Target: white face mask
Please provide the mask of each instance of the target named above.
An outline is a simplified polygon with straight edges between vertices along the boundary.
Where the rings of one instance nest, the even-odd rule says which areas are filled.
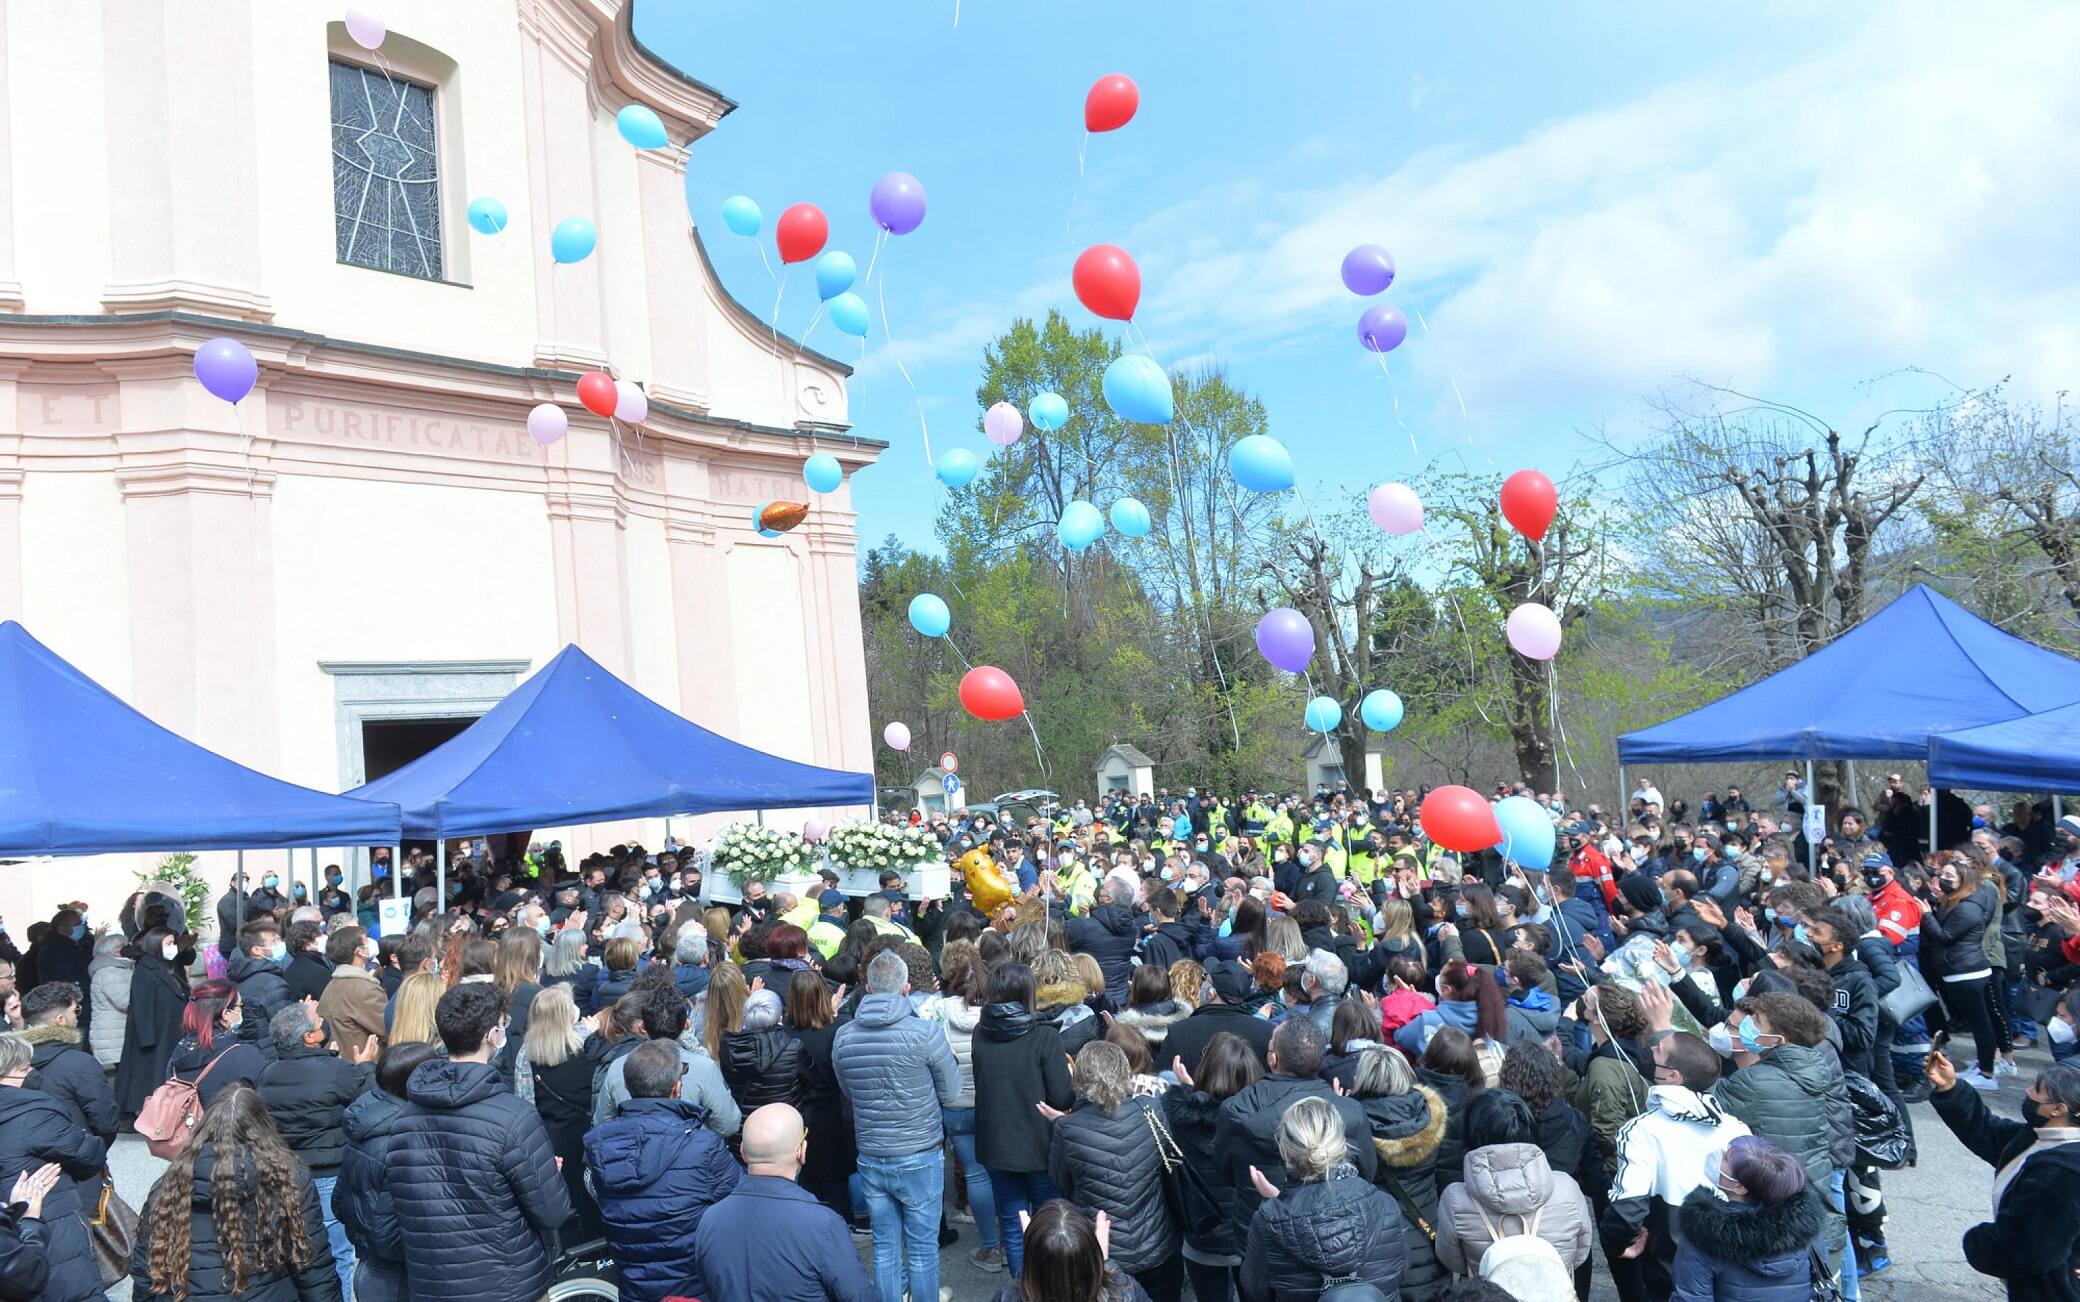
[[[1733,1038],[1727,1026],[1722,1022],[1708,1029],[1707,1040],[1712,1049],[1722,1057],[1731,1057],[1734,1052]]]
[[[2062,1018],[2054,1017],[2046,1025],[2047,1033],[2052,1040],[2060,1044],[2073,1044],[2076,1039],[2076,1028]]]
[[[176,959],[178,952],[178,945],[173,939],[169,938],[162,943],[161,952],[165,961],[171,962]]]

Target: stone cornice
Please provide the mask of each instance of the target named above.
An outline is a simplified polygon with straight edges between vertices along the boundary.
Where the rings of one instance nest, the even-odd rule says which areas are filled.
[[[207,494],[260,498],[272,497],[275,476],[271,470],[202,462],[180,461],[157,464],[127,465],[115,469],[114,478],[120,493],[125,499],[190,494]]]
[[[611,113],[630,103],[645,105],[660,115],[675,146],[682,146],[712,130],[737,105],[714,88],[682,74],[635,39],[631,5],[621,0],[523,0],[518,11],[522,29],[536,36],[546,50],[587,79],[595,101]]]

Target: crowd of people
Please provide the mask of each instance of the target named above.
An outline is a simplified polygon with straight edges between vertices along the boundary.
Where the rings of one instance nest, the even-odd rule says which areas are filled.
[[[750,879],[717,904],[697,850],[622,846],[568,866],[554,843],[496,857],[486,841],[457,844],[444,867],[417,850],[351,897],[334,871],[316,899],[238,881],[198,928],[168,895],[135,895],[111,928],[70,904],[15,943],[1,931],[0,1297],[85,1302],[127,1275],[136,1299],[522,1299],[543,1297],[572,1246],[600,1240],[629,1299],[932,1299],[947,1252],[1000,1276],[1003,1301],[1586,1298],[1598,1256],[1622,1299],[1805,1299],[1889,1268],[1881,1172],[1916,1160],[1910,1104],[1922,1101],[1995,1171],[1991,1206],[1962,1236],[1964,1259],[2020,1297],[2075,1297],[2073,1194],[2080,1189],[2080,995],[2080,821],[2023,802],[2010,819],[1896,791],[1918,820],[1839,807],[1817,844],[1807,844],[1794,779],[1758,811],[1734,788],[1680,808],[1642,778],[1621,818],[1527,790],[1554,818],[1557,850],[1546,865],[1447,853],[1422,836],[1419,792],[1111,796],[1003,827],[984,814],[921,818],[952,862],[992,864],[1003,889],[919,899],[898,871],[862,900],[833,871],[802,893]],[[133,1217],[111,1188],[108,1148],[133,1128],[171,1160]],[[2060,1061],[2014,1092],[2015,1120],[1988,1107],[2039,1038]],[[375,935],[377,892],[409,898],[410,926]],[[1944,1051],[1953,1031],[1974,1039],[1961,1070]]]

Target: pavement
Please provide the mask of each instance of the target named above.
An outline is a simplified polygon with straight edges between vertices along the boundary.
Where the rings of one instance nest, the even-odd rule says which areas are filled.
[[[1893,1266],[1861,1284],[1865,1302],[1997,1302],[2007,1296],[2000,1282],[1979,1274],[1964,1263],[1960,1243],[1964,1230],[1988,1217],[1993,1170],[1966,1150],[1952,1135],[1928,1104],[1917,1104],[1910,1109],[1920,1154],[1917,1167],[1883,1174]],[[975,1225],[956,1220],[959,1242],[941,1250],[941,1283],[958,1302],[989,1302],[1007,1282],[1006,1274],[977,1269],[970,1256],[980,1245]],[[140,1208],[166,1163],[150,1154],[139,1137],[127,1134],[111,1149],[110,1162],[118,1191],[133,1207]],[[1987,1104],[2002,1116],[2018,1115],[2023,1092],[2036,1073],[2051,1064],[2049,1053],[2027,1049],[2018,1053],[2021,1074],[2002,1079],[2000,1091],[1986,1095]],[[1598,1250],[1593,1302],[1615,1302],[1616,1296]],[[112,1302],[128,1302],[131,1288],[126,1281],[108,1292]],[[862,1259],[871,1262],[870,1248],[862,1243]]]

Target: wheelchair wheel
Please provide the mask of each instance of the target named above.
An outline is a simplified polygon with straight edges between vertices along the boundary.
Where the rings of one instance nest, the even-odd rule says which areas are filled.
[[[580,1271],[560,1278],[551,1284],[545,1296],[546,1302],[619,1302],[620,1294],[618,1283],[609,1274]]]

